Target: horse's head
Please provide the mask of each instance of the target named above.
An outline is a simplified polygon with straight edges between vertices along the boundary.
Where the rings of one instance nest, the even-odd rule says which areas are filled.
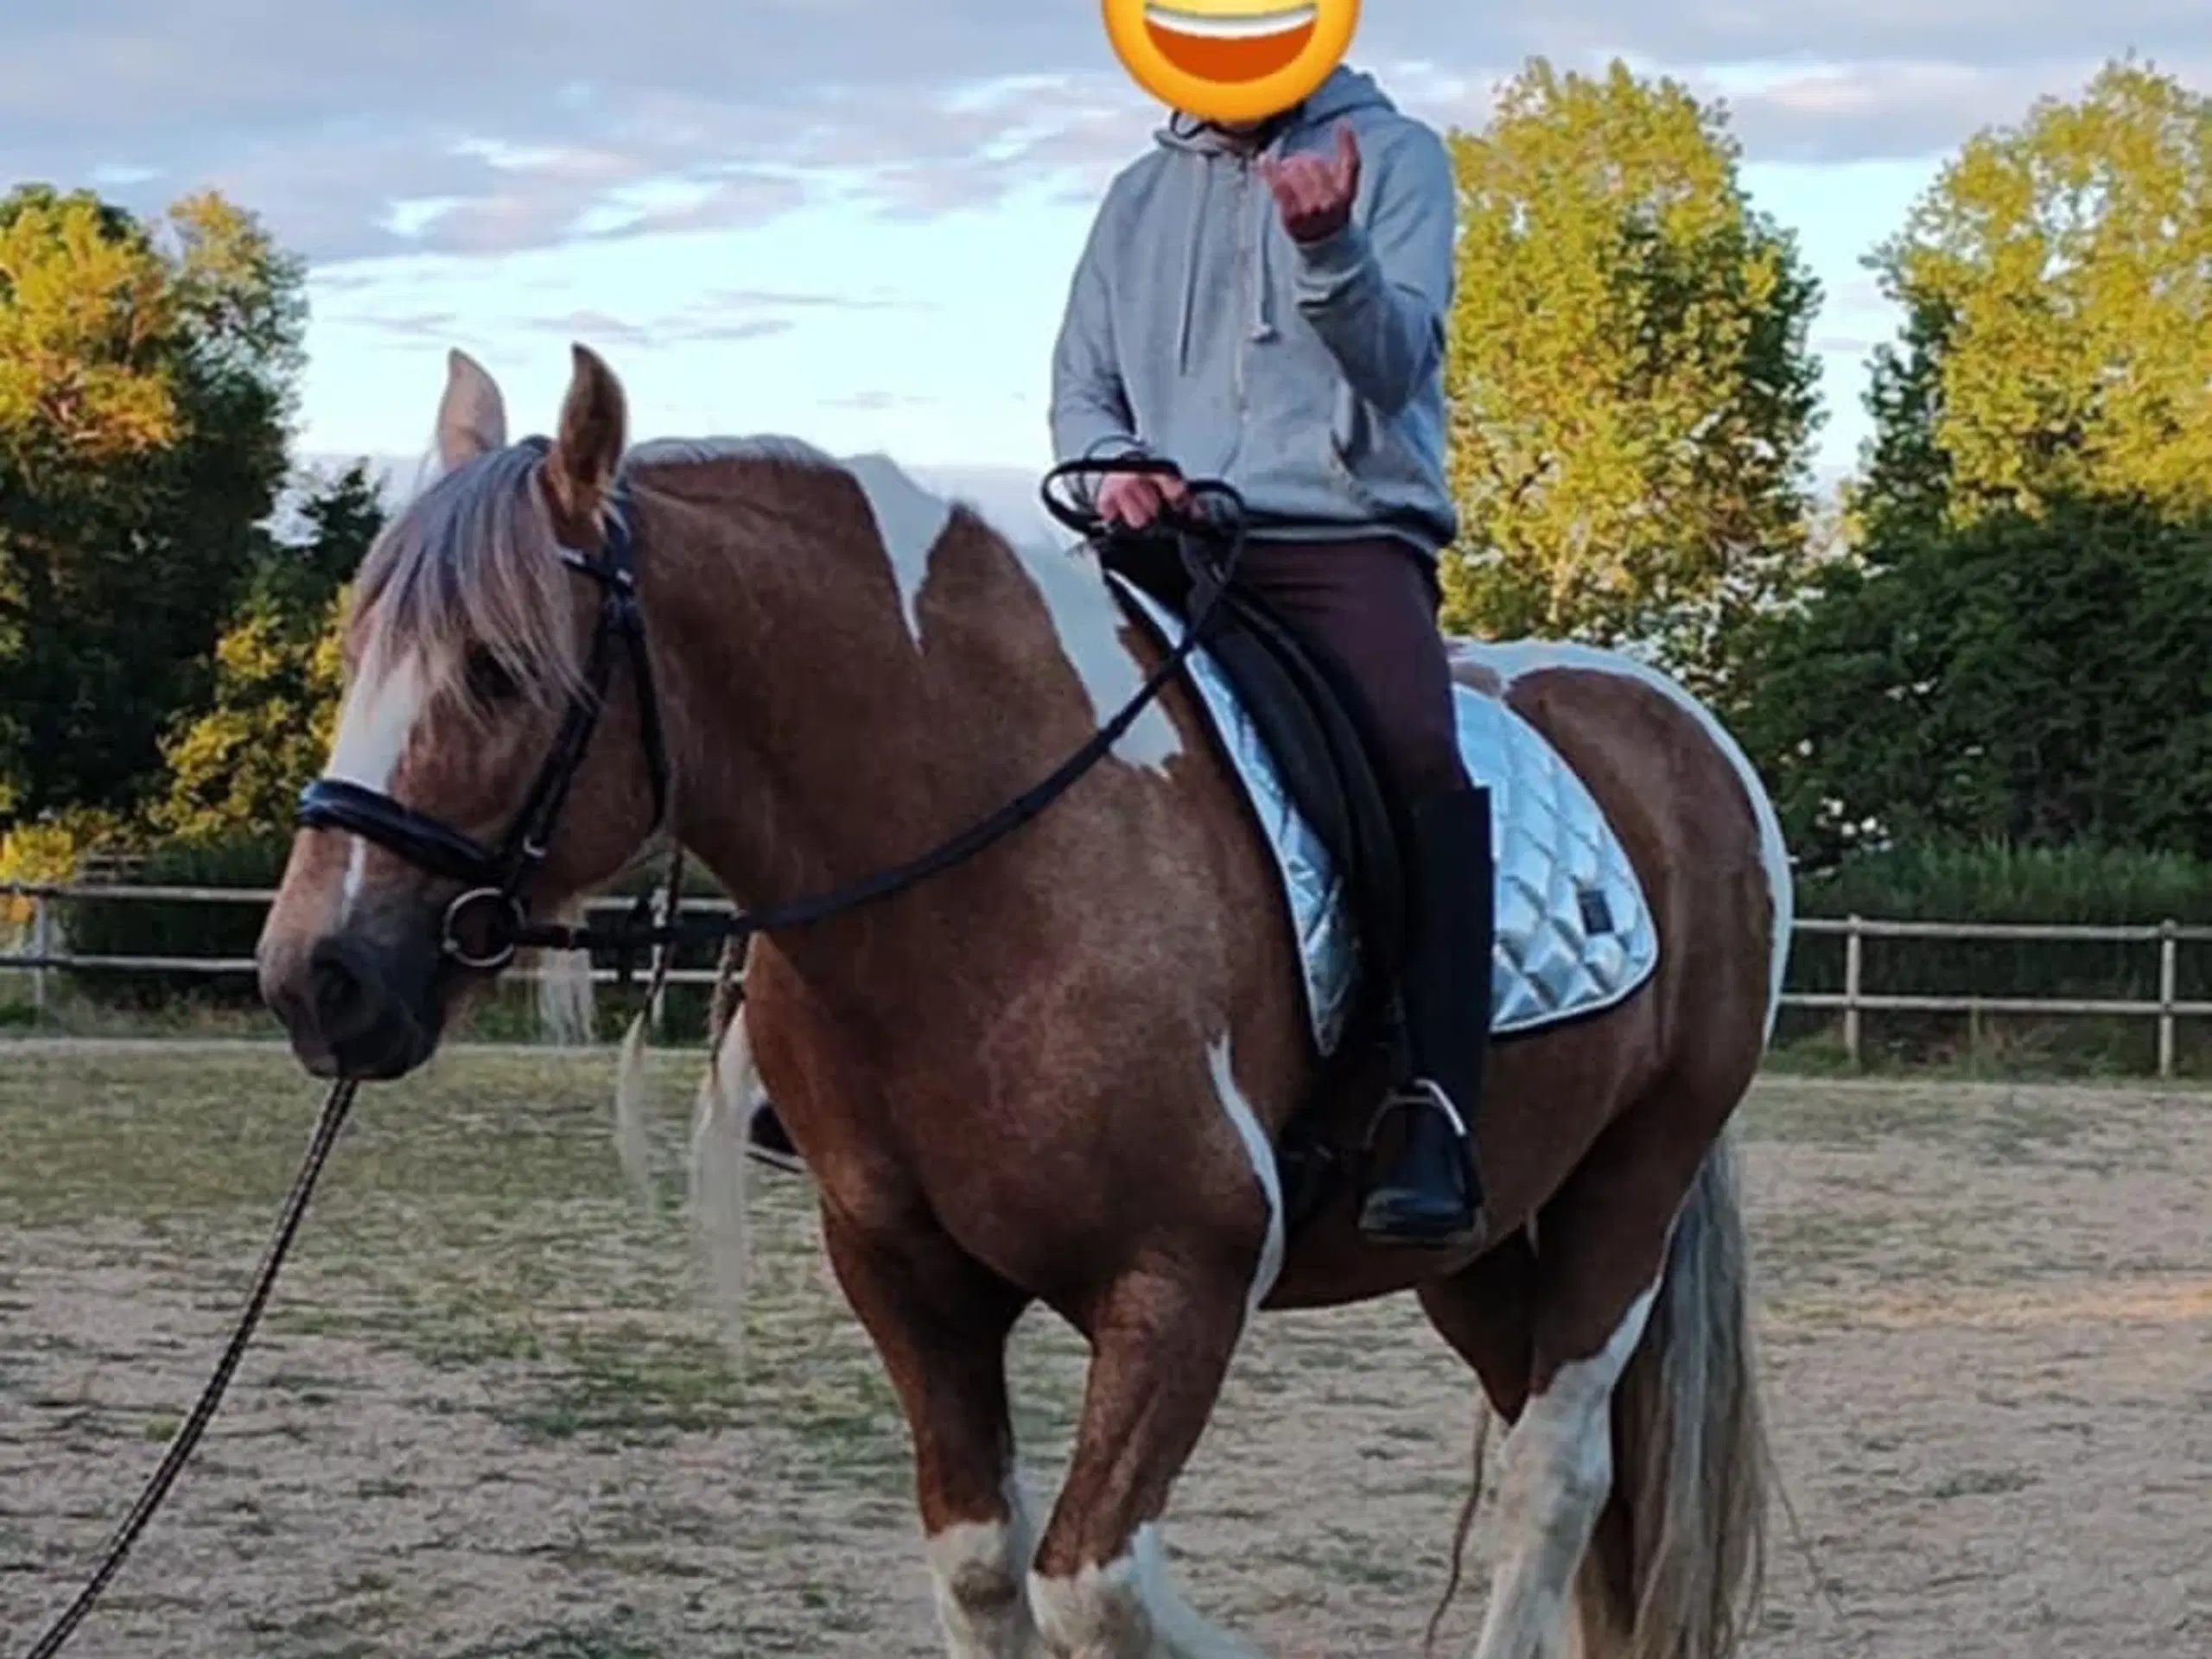
[[[441,475],[393,518],[362,564],[345,631],[345,693],[327,772],[303,797],[301,828],[258,948],[261,988],[303,1064],[318,1075],[397,1077],[427,1060],[461,996],[512,955],[514,924],[602,882],[632,858],[664,814],[666,772],[630,576],[629,530],[611,496],[626,438],[622,388],[603,363],[580,346],[553,442],[508,443],[502,395],[485,370],[456,352],[436,421]]]

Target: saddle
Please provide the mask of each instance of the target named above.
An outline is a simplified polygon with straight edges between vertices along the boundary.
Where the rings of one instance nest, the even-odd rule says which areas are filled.
[[[1383,1044],[1403,1041],[1397,998],[1409,914],[1405,803],[1388,783],[1367,699],[1334,654],[1295,633],[1258,594],[1232,575],[1199,635],[1201,643],[1231,686],[1281,774],[1288,799],[1313,830],[1344,880],[1363,972],[1351,1027]],[[1176,537],[1112,533],[1093,541],[1103,569],[1186,622],[1198,609],[1200,577]],[[1325,1204],[1338,1173],[1333,1149],[1305,1111],[1286,1130],[1279,1154],[1289,1224],[1294,1227]],[[1122,613],[1166,650],[1175,643],[1120,582],[1108,582]],[[1342,1044],[1318,1092],[1326,1093],[1335,1065],[1355,1065],[1372,1053],[1370,1043]]]

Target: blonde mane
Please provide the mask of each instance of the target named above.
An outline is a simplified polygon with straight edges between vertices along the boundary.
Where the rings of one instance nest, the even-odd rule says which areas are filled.
[[[553,527],[533,485],[543,453],[536,444],[519,443],[493,450],[430,476],[388,522],[365,557],[354,584],[351,621],[360,660],[390,666],[411,658],[430,693],[452,697],[480,722],[494,717],[467,672],[471,651],[486,652],[531,702],[564,700],[582,687],[582,667],[573,624],[575,575],[563,562]],[[830,469],[838,464],[824,453],[795,438],[661,439],[639,443],[625,454],[622,473],[650,489],[635,471],[741,460]],[[590,958],[580,953],[542,954],[534,964],[539,1028],[556,1046],[589,1044],[597,1017]],[[626,1167],[635,1162],[634,1133],[624,1135]],[[582,921],[581,903],[563,919]]]
[[[354,588],[352,621],[363,659],[393,663],[410,657],[420,665],[432,690],[454,695],[480,715],[489,713],[470,690],[465,669],[471,648],[482,649],[533,701],[566,697],[580,688],[582,672],[572,621],[575,575],[563,563],[553,529],[532,488],[540,454],[531,446],[514,446],[486,453],[438,476],[405,505],[384,528],[364,560]]]
[[[433,477],[388,523],[365,558],[355,583],[351,617],[363,660],[416,659],[431,690],[460,697],[480,718],[490,713],[470,692],[465,669],[471,647],[485,652],[533,700],[569,696],[581,687],[582,667],[571,624],[575,574],[563,565],[551,525],[532,485],[543,455],[537,446],[522,442],[488,452]],[[622,474],[647,489],[652,484],[637,472],[742,460],[836,472],[841,463],[802,439],[770,436],[653,439],[633,446],[624,457]]]

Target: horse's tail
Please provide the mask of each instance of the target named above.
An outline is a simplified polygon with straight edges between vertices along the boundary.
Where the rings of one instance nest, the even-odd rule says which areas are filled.
[[[1770,1478],[1751,1319],[1750,1264],[1732,1128],[1713,1146],[1680,1214],[1648,1329],[1613,1395],[1614,1500],[1584,1560],[1574,1587],[1580,1659],[1729,1659],[1756,1623],[1765,1569],[1765,1526]]]

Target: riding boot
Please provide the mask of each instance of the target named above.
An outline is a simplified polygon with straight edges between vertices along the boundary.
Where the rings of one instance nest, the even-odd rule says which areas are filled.
[[[1359,1230],[1371,1242],[1428,1247],[1452,1247],[1472,1240],[1484,1230],[1483,1195],[1471,1131],[1481,1106],[1491,1014],[1495,893],[1489,791],[1472,787],[1420,797],[1411,804],[1412,911],[1403,992],[1412,1073],[1391,1095],[1378,1116],[1400,1118],[1403,1130],[1395,1155],[1370,1185],[1359,1217]]]

